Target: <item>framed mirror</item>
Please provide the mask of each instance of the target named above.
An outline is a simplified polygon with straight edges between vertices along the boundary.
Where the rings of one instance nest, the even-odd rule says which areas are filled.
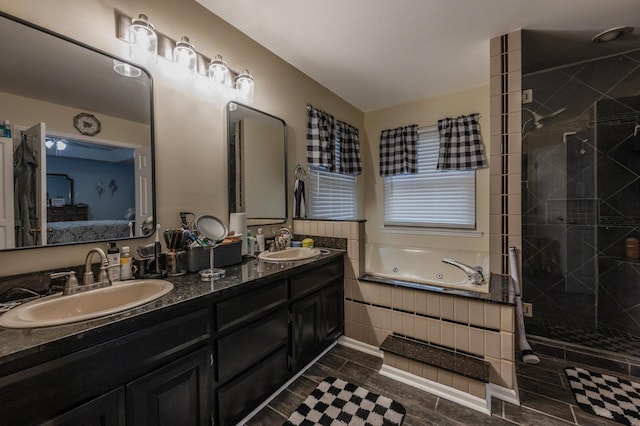
[[[59,207],[67,205],[71,206],[75,205],[74,197],[75,191],[74,179],[70,178],[66,173],[47,173],[47,180],[46,184],[48,195],[47,207]]]
[[[230,102],[227,109],[228,117],[229,195],[229,213],[246,212],[248,226],[285,223],[287,219],[287,140],[286,123],[280,118],[248,106],[235,102]]]
[[[3,57],[0,73],[0,121],[11,121],[12,137],[0,137],[0,153],[4,153],[0,167],[0,201],[3,207],[0,217],[0,250],[145,237],[154,226],[142,226],[153,220],[155,210],[154,191],[154,148],[152,80],[145,70],[109,54],[22,20],[0,12],[0,47]]]

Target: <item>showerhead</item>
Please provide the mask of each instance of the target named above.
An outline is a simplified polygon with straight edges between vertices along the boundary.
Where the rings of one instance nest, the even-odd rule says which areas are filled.
[[[543,128],[545,124],[545,120],[556,116],[566,111],[567,107],[563,107],[549,114],[543,115],[537,113],[529,109],[525,108],[522,110],[529,112],[532,117],[534,126],[537,130]],[[528,123],[528,120],[525,124]],[[524,124],[523,126],[524,129]]]

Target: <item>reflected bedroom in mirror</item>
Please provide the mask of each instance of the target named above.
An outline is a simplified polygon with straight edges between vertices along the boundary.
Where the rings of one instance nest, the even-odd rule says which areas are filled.
[[[285,223],[287,219],[287,160],[286,123],[281,119],[270,114],[236,102],[230,102],[227,109],[228,117],[229,196],[229,213],[245,212],[248,226]]]
[[[150,76],[142,69],[132,74],[132,65],[105,53],[0,12],[0,48],[4,55],[0,72],[0,155],[0,248],[4,250],[143,237],[156,226],[144,226],[154,219],[154,182],[152,84]]]

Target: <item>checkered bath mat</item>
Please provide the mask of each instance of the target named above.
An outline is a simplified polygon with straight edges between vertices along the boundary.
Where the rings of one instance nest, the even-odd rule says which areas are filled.
[[[402,405],[391,399],[371,392],[363,388],[333,377],[326,377],[296,410],[284,424],[285,426],[340,425],[360,425],[365,426],[402,425],[406,411]]]
[[[640,426],[640,384],[605,374],[593,373],[581,368],[572,367],[564,369],[577,403],[582,409],[590,413],[627,425]]]

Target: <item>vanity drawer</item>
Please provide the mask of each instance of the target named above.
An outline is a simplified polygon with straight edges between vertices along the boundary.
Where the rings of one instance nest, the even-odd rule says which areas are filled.
[[[330,263],[322,265],[311,271],[307,271],[303,273],[293,276],[289,278],[291,299],[296,299],[302,297],[330,284],[339,278],[343,277],[344,269],[343,258],[338,258]]]
[[[216,304],[216,323],[217,331],[223,331],[242,322],[250,320],[275,307],[279,304],[285,304],[287,300],[287,294],[286,281],[281,280],[224,301],[220,302]]]
[[[240,376],[235,380],[217,389],[217,406],[218,426],[235,425],[247,414],[256,407],[268,396],[286,381],[289,375],[287,362],[288,358],[287,347],[282,347],[262,362]]]
[[[221,383],[248,368],[281,346],[286,346],[288,341],[288,310],[284,307],[275,312],[244,326],[235,332],[218,340],[216,362],[218,374],[217,379]]]

